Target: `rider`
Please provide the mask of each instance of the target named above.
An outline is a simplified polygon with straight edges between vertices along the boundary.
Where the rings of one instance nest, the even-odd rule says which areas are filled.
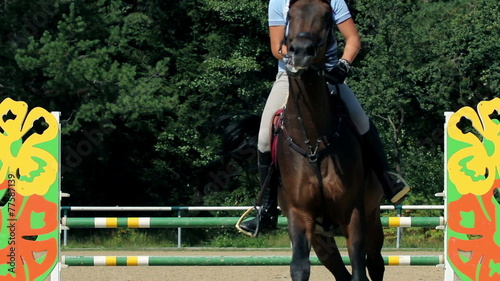
[[[361,138],[363,146],[363,152],[366,153],[372,167],[383,187],[385,196],[395,205],[399,205],[410,189],[403,181],[397,181],[388,173],[389,167],[383,146],[376,129],[367,116],[354,94],[344,81],[361,46],[360,38],[356,27],[349,10],[344,0],[331,0],[331,4],[334,21],[345,39],[345,47],[340,60],[337,55],[337,40],[331,40],[326,53],[325,74],[331,92],[340,91],[341,97],[348,109],[349,114]],[[262,116],[258,140],[258,167],[262,191],[261,196],[261,206],[257,210],[256,218],[241,223],[240,228],[256,237],[261,229],[276,227],[278,214],[277,205],[277,197],[278,175],[272,162],[270,150],[271,131],[272,127],[271,121],[275,112],[285,105],[288,95],[288,81],[283,54],[287,53],[286,46],[282,46],[281,42],[284,36],[286,20],[290,0],[269,0],[268,17],[271,50],[274,57],[278,59],[278,71],[277,76],[267,100]]]

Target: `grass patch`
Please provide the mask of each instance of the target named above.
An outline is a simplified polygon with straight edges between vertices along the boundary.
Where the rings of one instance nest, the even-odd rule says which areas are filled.
[[[211,240],[206,242],[203,246],[212,247],[223,247],[246,248],[286,248],[290,247],[290,242],[287,231],[283,229],[279,229],[279,230],[271,232],[266,233],[262,233],[256,238],[252,238],[242,234],[228,234],[220,235],[215,237]]]
[[[176,237],[171,230],[136,229],[102,229],[104,230],[95,229],[83,230],[69,230],[68,241],[68,245],[64,248],[137,248],[160,247],[177,247]]]
[[[68,245],[65,249],[78,248],[164,248],[177,247],[177,229],[77,229],[79,230],[69,230]],[[258,238],[252,238],[236,232],[236,230],[230,229],[221,230],[217,229],[182,229],[182,247],[206,247],[229,248],[290,248],[290,242],[286,228],[281,228],[275,231],[260,234]],[[443,249],[443,231],[426,228],[403,228],[400,248],[404,248]],[[385,235],[384,248],[396,248],[397,232],[397,228],[384,228]],[[337,244],[339,248],[346,248],[346,239],[340,236],[335,238]]]

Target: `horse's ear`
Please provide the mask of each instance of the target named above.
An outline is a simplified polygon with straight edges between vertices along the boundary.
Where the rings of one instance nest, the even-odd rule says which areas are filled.
[[[322,1],[328,5],[328,6],[332,7],[331,2],[330,0],[324,0]],[[332,10],[333,12],[333,7]]]
[[[294,3],[298,1],[299,0],[290,0],[289,7],[291,7]],[[326,1],[328,0],[324,0]]]

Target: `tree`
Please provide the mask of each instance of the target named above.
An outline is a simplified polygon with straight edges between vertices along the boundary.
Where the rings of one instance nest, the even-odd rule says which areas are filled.
[[[62,112],[63,138],[63,155],[62,160],[65,192],[75,193],[74,202],[88,202],[83,194],[90,193],[100,194],[93,199],[93,204],[113,204],[117,201],[132,204],[138,200],[154,202],[158,195],[148,189],[136,190],[141,186],[150,186],[143,176],[155,163],[151,161],[156,153],[154,147],[157,137],[163,129],[164,124],[173,118],[178,103],[167,80],[171,54],[162,42],[162,33],[152,17],[142,12],[135,6],[119,1],[100,1],[90,4],[83,1],[75,1],[58,5],[59,20],[56,28],[44,31],[40,37],[29,37],[27,47],[17,49],[15,60],[23,76],[35,82],[34,88],[39,97],[26,97],[35,105]]]
[[[491,98],[498,90],[495,75],[498,71],[498,53],[492,50],[498,46],[498,1],[480,0],[472,1],[406,1],[386,2],[374,0],[372,1],[357,1],[353,4],[364,42],[361,58],[353,77],[351,84],[370,114],[381,128],[392,161],[400,165],[403,173],[414,188],[415,198],[425,198],[427,194],[442,191],[442,176],[443,112],[452,111],[466,105],[475,105],[478,101]],[[390,141],[394,136],[398,136],[394,141]],[[430,173],[438,175],[430,177]],[[393,154],[394,150],[400,154]]]

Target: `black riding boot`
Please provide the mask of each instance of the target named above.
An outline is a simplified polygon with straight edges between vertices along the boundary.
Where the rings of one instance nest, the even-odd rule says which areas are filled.
[[[389,167],[386,154],[381,141],[377,130],[373,123],[370,122],[370,128],[368,132],[361,136],[364,148],[364,152],[369,160],[370,165],[373,169],[382,186],[386,198],[390,200],[395,205],[401,205],[405,197],[410,190],[410,188],[401,178],[393,177],[389,172]]]
[[[244,222],[240,224],[240,228],[247,232],[251,233],[253,237],[257,236],[262,229],[272,229],[277,227],[277,219],[278,217],[277,200],[278,175],[272,162],[271,152],[263,152],[258,151],[258,166],[261,188],[261,193],[259,202],[256,204],[260,203],[260,207],[256,209],[257,213],[255,218]]]

